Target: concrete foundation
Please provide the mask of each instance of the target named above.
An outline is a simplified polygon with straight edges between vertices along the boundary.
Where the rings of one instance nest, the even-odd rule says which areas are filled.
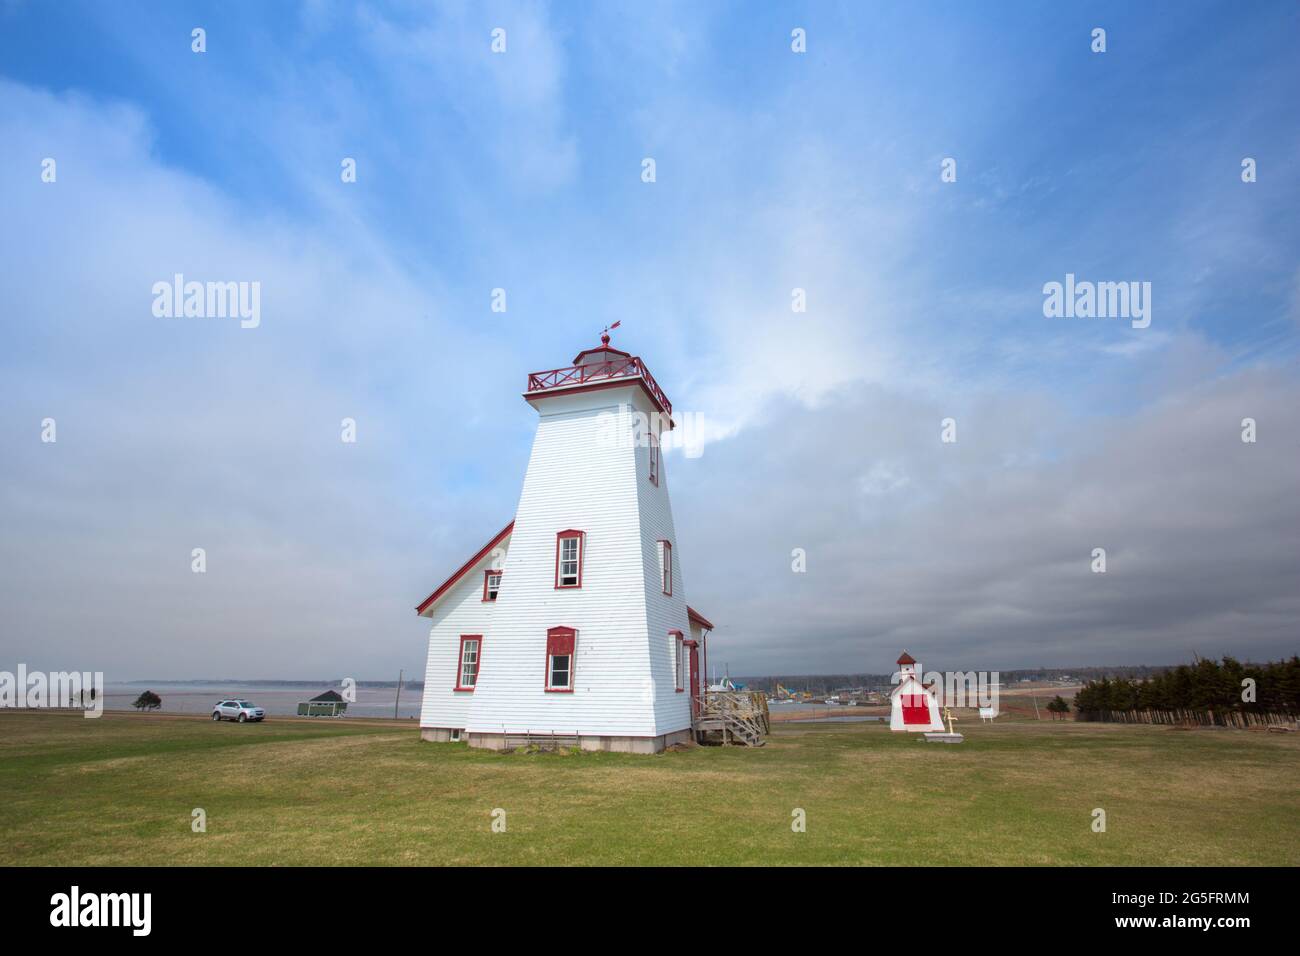
[[[421,739],[428,742],[451,742],[464,739],[463,730],[450,728],[421,728],[420,733]]]
[[[471,747],[495,750],[526,746],[531,742],[540,744],[547,743],[562,747],[578,747],[585,751],[597,751],[648,754],[658,753],[670,746],[691,742],[691,729],[685,729],[657,736],[575,735],[557,735],[553,737],[541,734],[472,733],[464,735]],[[421,728],[421,739],[432,741],[450,741],[450,730],[431,728]]]

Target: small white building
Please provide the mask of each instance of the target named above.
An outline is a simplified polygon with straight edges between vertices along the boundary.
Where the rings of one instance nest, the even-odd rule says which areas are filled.
[[[707,635],[714,625],[687,606],[659,437],[673,426],[671,404],[640,358],[611,347],[605,333],[600,347],[579,352],[570,366],[530,375],[524,397],[540,416],[515,518],[424,600],[416,611],[432,622],[420,723],[424,740],[467,740],[471,746],[500,749],[540,737],[573,743],[586,749],[651,753],[690,739],[693,713],[704,670]]]
[[[905,650],[898,660],[898,684],[891,693],[891,714],[890,731],[923,732],[942,731],[946,729],[942,721],[937,696],[933,685],[925,685],[916,672],[916,662]]]

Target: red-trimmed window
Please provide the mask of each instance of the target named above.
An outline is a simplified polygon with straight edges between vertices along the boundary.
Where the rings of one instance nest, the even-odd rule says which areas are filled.
[[[671,596],[673,584],[672,559],[672,547],[669,541],[662,538],[659,542],[659,557],[661,569],[661,586],[663,594]]]
[[[489,569],[484,571],[484,578],[483,601],[488,602],[495,601],[498,595],[502,576],[502,570],[495,570]]]
[[[672,642],[675,684],[676,692],[684,692],[685,655],[684,638],[683,633],[679,630],[673,630],[668,633]]]
[[[482,635],[461,635],[457,671],[457,682],[454,689],[458,691],[473,691],[476,685],[480,658]]]
[[[555,588],[581,588],[584,552],[585,548],[585,532],[571,529],[557,533],[555,581]]]
[[[565,627],[554,627],[547,630],[546,692],[572,692],[574,684],[574,668],[576,653],[576,630]]]
[[[649,430],[649,456],[650,460],[649,469],[649,479],[651,483],[657,486],[659,482],[659,439],[654,426],[652,425]]]

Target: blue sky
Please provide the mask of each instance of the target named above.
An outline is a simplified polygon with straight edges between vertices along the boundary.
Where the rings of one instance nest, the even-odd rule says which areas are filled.
[[[1297,343],[1300,339],[1300,117],[1295,4],[375,4],[0,4],[0,172],[5,446],[0,596],[14,609],[3,643],[31,666],[103,667],[113,677],[385,675],[422,666],[424,630],[410,608],[511,516],[535,419],[519,397],[528,371],[559,366],[618,318],[617,344],[644,357],[677,406],[703,416],[711,437],[701,458],[668,460],[688,599],[720,624],[716,644],[735,672],[886,671],[903,643],[930,666],[1172,662],[1196,653],[1275,656],[1295,650]],[[262,283],[262,326],[157,320],[149,313],[151,283],[174,275]],[[1152,282],[1152,324],[1044,318],[1042,286],[1070,272],[1086,280]],[[1101,543],[1117,557],[1103,583],[1087,572],[1087,553]],[[57,446],[32,441],[44,416],[58,419]],[[939,420],[958,419],[958,445],[937,445]],[[190,575],[190,548],[209,548],[210,573]],[[357,418],[358,445],[340,448],[338,421]],[[1239,442],[1243,416],[1261,421],[1258,445]],[[808,574],[790,574],[791,548],[809,551]],[[807,289],[808,312],[791,314],[791,288]],[[341,158],[357,159],[357,183],[340,182]],[[42,158],[57,158],[57,183],[40,181]],[[1258,161],[1258,182],[1241,182],[1242,157]],[[489,311],[494,287],[507,289],[508,312]],[[492,28],[507,30],[507,53],[490,52]],[[807,30],[807,54],[790,52],[793,28]],[[957,159],[957,182],[939,181],[943,158]],[[193,27],[207,30],[207,53],[190,51]],[[657,182],[640,181],[642,158],[656,160]],[[1107,29],[1106,53],[1089,50],[1096,26]]]

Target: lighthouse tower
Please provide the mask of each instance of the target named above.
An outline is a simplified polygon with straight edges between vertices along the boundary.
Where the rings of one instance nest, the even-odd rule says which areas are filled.
[[[940,715],[937,694],[933,687],[924,685],[917,671],[917,662],[905,650],[897,661],[899,669],[897,673],[898,682],[891,694],[891,731],[941,731],[945,729]]]
[[[690,737],[693,699],[700,683],[699,653],[710,623],[687,607],[660,440],[673,426],[672,405],[640,358],[612,347],[606,331],[598,347],[581,351],[568,366],[531,374],[523,397],[538,414],[538,424],[514,521],[422,604],[418,612],[433,620],[421,726],[426,740],[467,739],[470,745],[498,749],[529,739],[552,738],[586,748],[651,753]]]

